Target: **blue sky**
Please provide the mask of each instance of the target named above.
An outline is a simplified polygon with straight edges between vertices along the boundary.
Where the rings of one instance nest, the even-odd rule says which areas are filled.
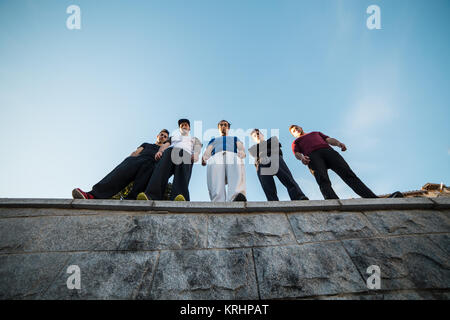
[[[203,133],[208,129],[214,129],[219,120],[226,119],[232,123],[232,129],[246,130],[255,127],[278,130],[287,163],[300,186],[310,199],[322,199],[319,189],[308,169],[295,159],[290,149],[293,138],[288,131],[289,124],[297,123],[307,131],[321,131],[346,143],[348,150],[343,155],[357,175],[377,194],[418,189],[427,182],[450,184],[450,138],[448,129],[450,92],[450,43],[448,35],[450,28],[450,2],[446,0],[305,0],[279,1],[263,0],[120,1],[54,0],[31,1],[17,0],[0,0],[0,147],[2,154],[0,165],[0,197],[70,198],[74,186],[88,190],[143,142],[152,142],[161,128],[176,129],[178,119],[183,117],[202,122]],[[195,164],[190,185],[191,200],[207,201],[206,168]],[[246,170],[248,200],[265,200],[253,166],[247,163]],[[370,30],[366,27],[367,7],[374,4],[381,8],[381,30]],[[81,30],[68,30],[66,8],[73,4],[81,7]],[[358,197],[334,173],[329,172],[335,191],[342,198]],[[289,200],[286,190],[277,182],[280,200]]]

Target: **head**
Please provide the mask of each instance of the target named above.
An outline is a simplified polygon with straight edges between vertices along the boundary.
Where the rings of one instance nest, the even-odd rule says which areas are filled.
[[[179,122],[178,123],[179,129],[182,135],[187,135],[189,133],[190,129],[190,121],[187,119],[181,119],[177,121]]]
[[[303,135],[304,133],[302,127],[295,125],[291,125],[289,128],[290,133],[296,138],[297,138]]]
[[[166,129],[162,129],[157,136],[156,144],[162,144],[166,142],[169,136],[169,131]]]
[[[260,142],[264,141],[264,136],[260,130],[258,129],[254,129],[250,134],[250,135],[255,142],[259,144]]]
[[[218,124],[218,129],[222,137],[223,136],[227,136],[230,128],[230,124],[229,122],[225,120],[221,120]]]

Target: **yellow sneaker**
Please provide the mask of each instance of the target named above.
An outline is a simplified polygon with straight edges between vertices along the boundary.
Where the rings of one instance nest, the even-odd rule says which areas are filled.
[[[139,200],[149,200],[148,196],[143,192],[142,192],[138,194],[136,199]]]
[[[176,196],[174,200],[175,201],[186,201],[185,197],[182,195],[180,194]]]

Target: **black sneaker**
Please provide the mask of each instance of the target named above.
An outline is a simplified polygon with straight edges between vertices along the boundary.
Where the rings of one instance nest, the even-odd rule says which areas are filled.
[[[309,200],[309,198],[304,195],[305,196],[303,196],[298,200]]]
[[[243,202],[247,201],[246,196],[244,194],[240,193],[238,193],[234,199],[233,201],[239,201]]]
[[[404,196],[401,192],[397,191],[393,193],[387,198],[403,198]]]

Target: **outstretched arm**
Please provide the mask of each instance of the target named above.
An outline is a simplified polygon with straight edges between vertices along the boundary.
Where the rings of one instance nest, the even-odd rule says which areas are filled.
[[[343,152],[347,150],[346,145],[342,143],[336,139],[332,138],[328,138],[327,137],[326,142],[329,144],[333,146],[337,146],[337,147],[341,148],[341,149]]]

